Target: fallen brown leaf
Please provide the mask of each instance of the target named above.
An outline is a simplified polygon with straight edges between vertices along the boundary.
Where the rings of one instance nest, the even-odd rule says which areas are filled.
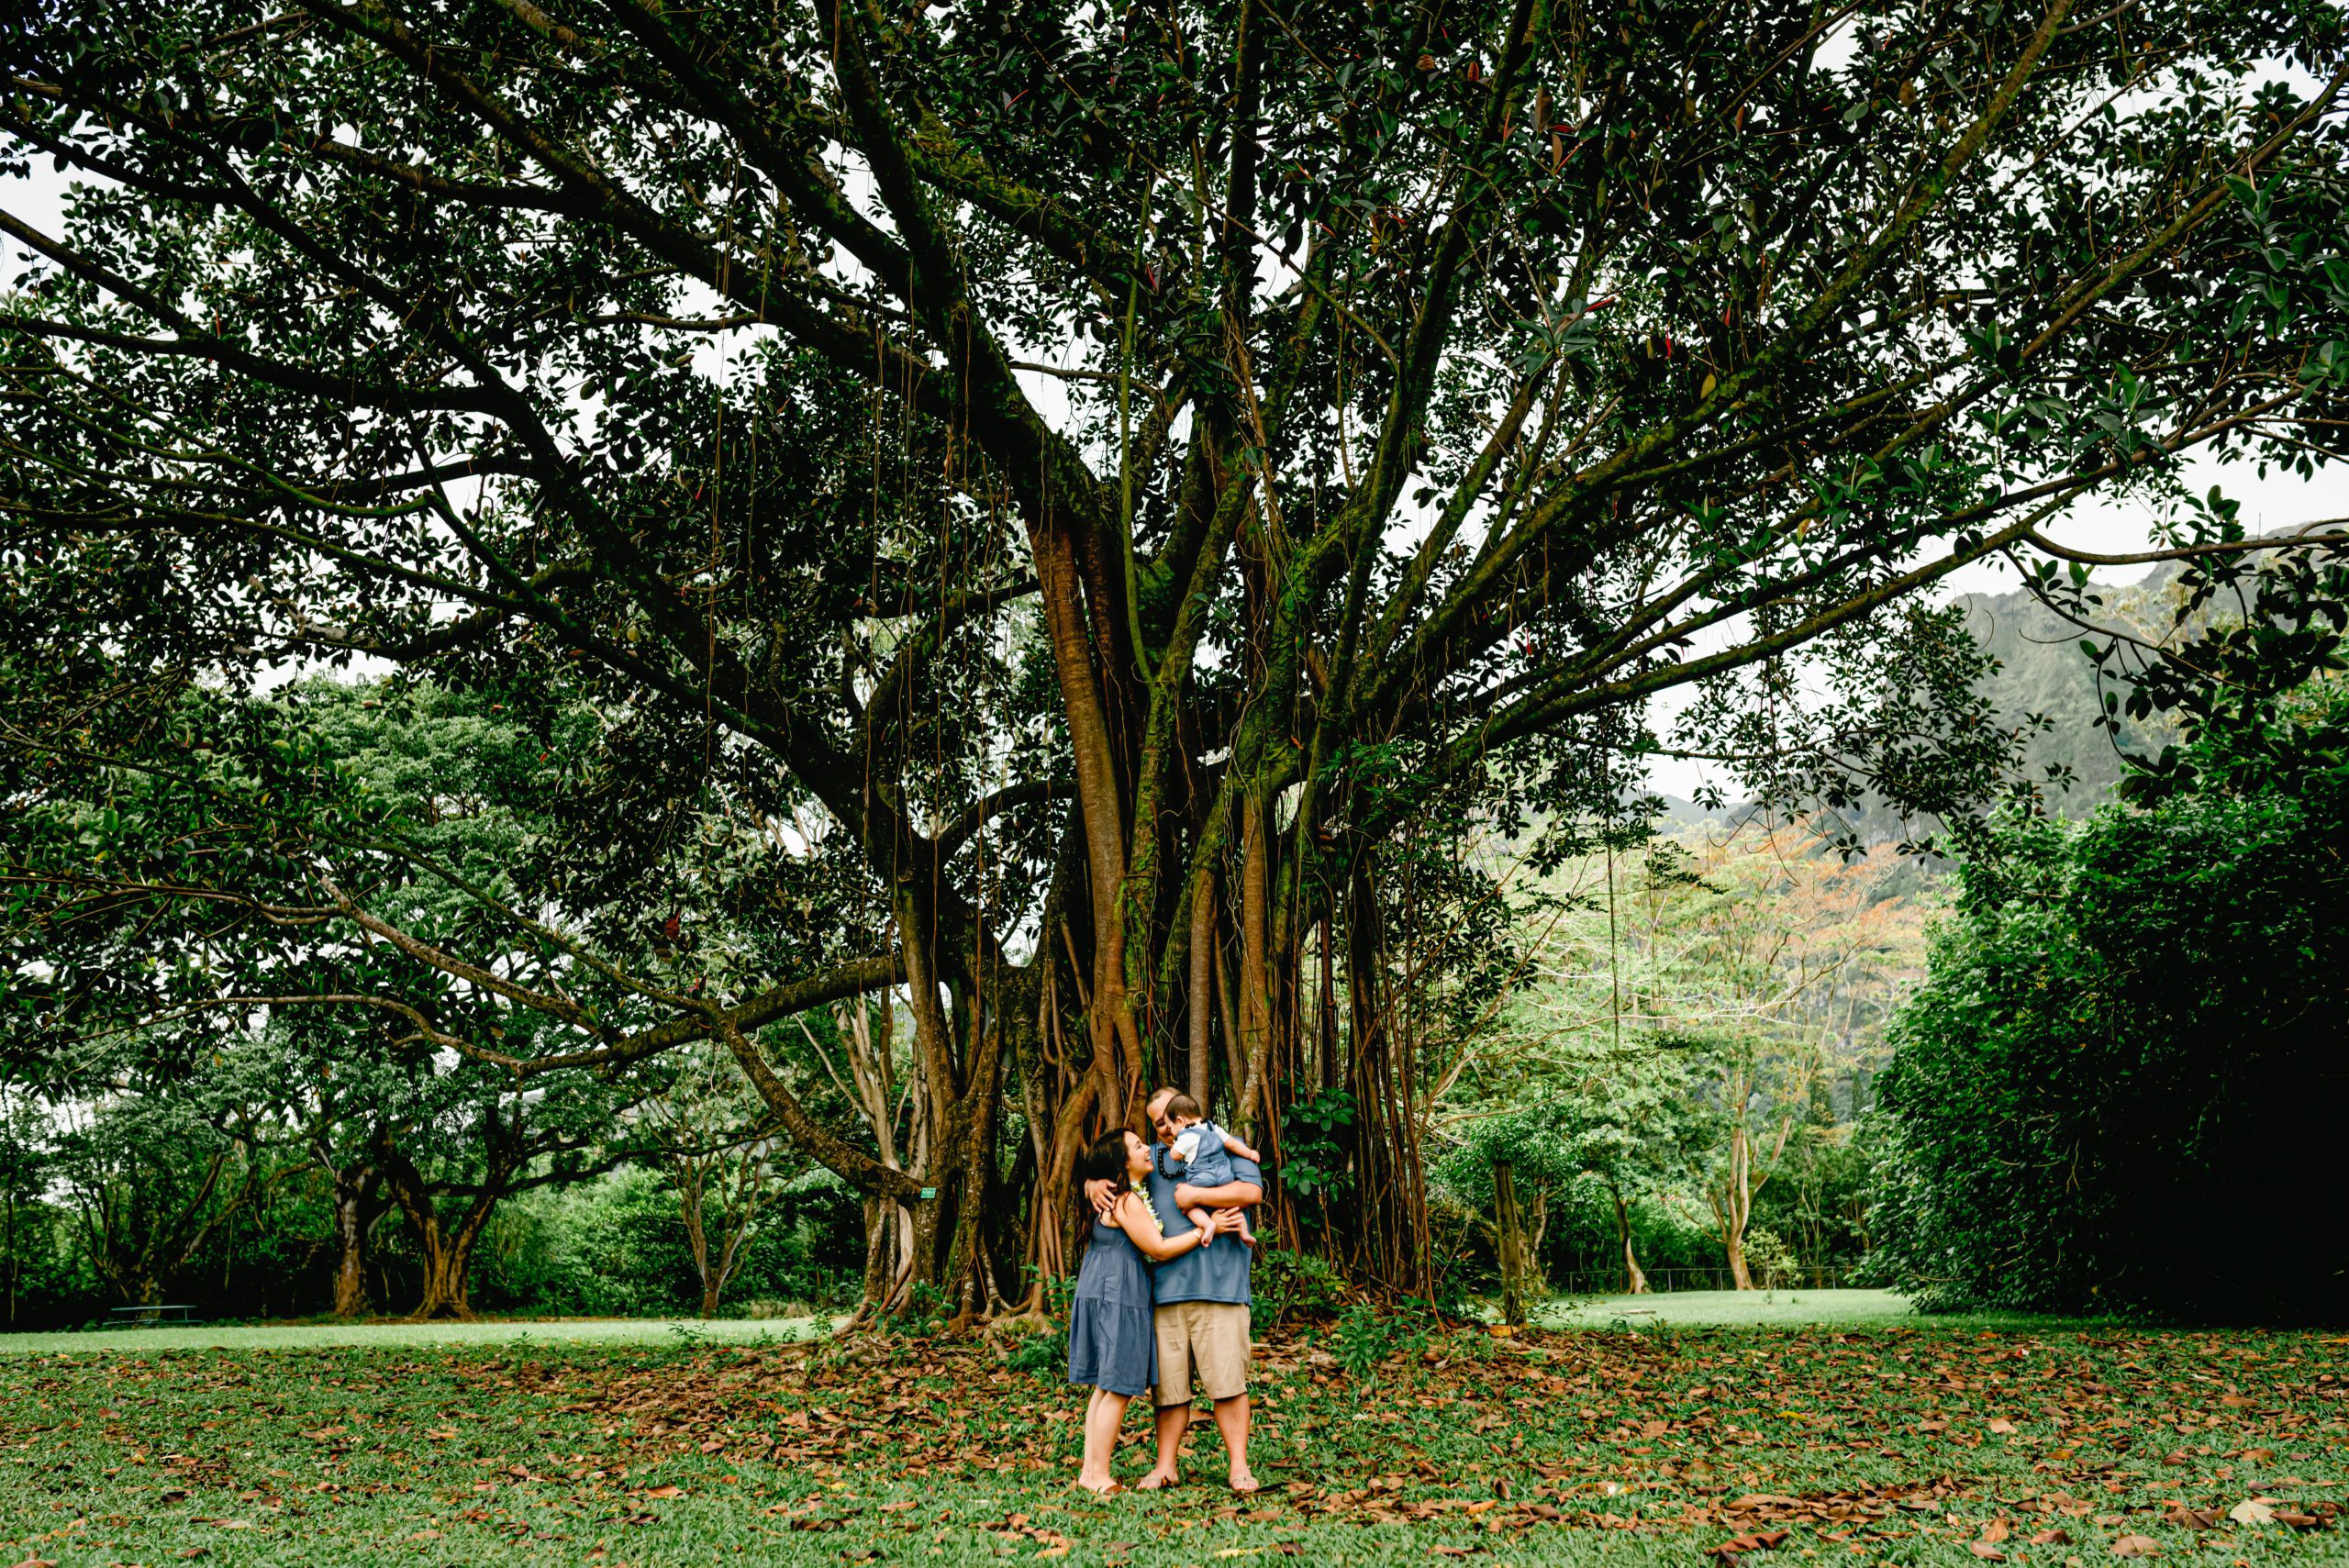
[[[1774,1550],[1787,1538],[1785,1529],[1741,1534],[1711,1549],[1709,1554],[1718,1558],[1724,1563],[1733,1563],[1743,1554],[1753,1551]]]

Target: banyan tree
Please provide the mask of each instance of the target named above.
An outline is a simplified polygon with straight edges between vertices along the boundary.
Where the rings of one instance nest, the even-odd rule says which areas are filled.
[[[2011,747],[1970,690],[1977,658],[1932,590],[1959,567],[2005,554],[2055,595],[2066,512],[2099,490],[2170,499],[2196,450],[2310,465],[2343,450],[2348,375],[2340,11],[2317,0],[1931,0],[1296,5],[1286,0],[665,6],[659,0],[45,0],[1,24],[0,155],[31,176],[0,188],[12,283],[0,309],[0,525],[12,798],[181,780],[191,814],[226,787],[195,710],[319,666],[494,695],[588,758],[550,793],[561,843],[495,885],[402,851],[397,824],[271,784],[284,751],[240,776],[234,857],[159,832],[99,871],[11,847],[22,880],[63,908],[114,876],[106,940],[56,939],[40,1030],[158,1001],[104,966],[174,921],[364,950],[403,1040],[535,1078],[638,1073],[693,1040],[729,1051],[787,1135],[866,1196],[876,1302],[931,1284],[968,1315],[1016,1307],[1064,1262],[1074,1155],[1159,1081],[1184,1084],[1268,1145],[1281,1228],[1375,1287],[1428,1288],[1419,1144],[1450,1040],[1508,980],[1494,843],[1536,857],[1634,818],[1643,754],[1700,751],[1747,788],[1955,810],[1993,783]],[[2164,550],[2241,550],[2229,508],[2173,506]],[[475,900],[478,920],[428,929],[405,888],[433,878]],[[824,1084],[784,1058],[804,1026],[836,1072]]]

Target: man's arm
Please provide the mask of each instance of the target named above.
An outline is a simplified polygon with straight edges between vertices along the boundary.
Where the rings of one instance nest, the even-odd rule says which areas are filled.
[[[1248,1208],[1262,1205],[1264,1191],[1259,1184],[1237,1180],[1209,1188],[1198,1188],[1186,1184],[1178,1186],[1175,1195],[1176,1207],[1186,1209],[1202,1206],[1211,1208]]]
[[[1120,1191],[1108,1180],[1097,1178],[1084,1184],[1084,1194],[1099,1217],[1106,1219],[1114,1207]]]

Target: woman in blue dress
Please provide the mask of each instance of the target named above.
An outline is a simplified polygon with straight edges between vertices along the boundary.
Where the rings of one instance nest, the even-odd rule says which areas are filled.
[[[1091,1386],[1085,1421],[1084,1456],[1078,1484],[1103,1496],[1124,1489],[1112,1476],[1110,1466],[1119,1429],[1129,1402],[1156,1383],[1156,1360],[1150,1264],[1181,1255],[1201,1244],[1210,1231],[1195,1229],[1168,1240],[1141,1184],[1151,1169],[1147,1146],[1133,1132],[1120,1130],[1100,1138],[1081,1159],[1074,1184],[1080,1193],[1087,1180],[1106,1180],[1122,1189],[1106,1217],[1092,1216],[1090,1238],[1077,1277],[1070,1319],[1069,1381]]]

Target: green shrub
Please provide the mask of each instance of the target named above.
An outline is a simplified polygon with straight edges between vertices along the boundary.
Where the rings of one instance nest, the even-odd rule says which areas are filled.
[[[1267,1237],[1252,1264],[1251,1315],[1252,1330],[1261,1335],[1280,1323],[1328,1318],[1341,1311],[1348,1293],[1343,1282],[1330,1264],[1311,1253],[1270,1245]]]
[[[1063,1326],[1055,1329],[1040,1329],[1021,1335],[1005,1360],[1008,1368],[1016,1373],[1046,1377],[1066,1366],[1065,1329]]]
[[[1425,1302],[1407,1301],[1398,1309],[1386,1310],[1364,1299],[1353,1304],[1339,1318],[1330,1340],[1332,1356],[1351,1378],[1366,1385],[1376,1383],[1380,1363],[1398,1356],[1408,1363],[1427,1350],[1437,1325],[1432,1308]]]
[[[694,1310],[700,1299],[676,1203],[671,1191],[651,1173],[625,1169],[573,1187],[533,1190],[501,1206],[484,1240],[473,1284],[476,1307],[559,1316],[657,1316]]]
[[[874,1319],[874,1329],[884,1336],[904,1339],[930,1338],[943,1331],[951,1315],[951,1303],[942,1290],[934,1284],[919,1280],[912,1284],[897,1312],[882,1315]]]
[[[2295,796],[2172,798],[2148,811],[2107,810],[2076,830],[2034,821],[2006,827],[1961,868],[1958,909],[1934,938],[1928,981],[1893,1024],[1896,1055],[1878,1083],[1888,1130],[1874,1218],[1885,1275],[1929,1307],[2082,1311],[2139,1309],[2234,1318],[2349,1318],[2349,1209],[2330,1198],[2343,1073],[2338,1030],[2349,993],[2349,885],[2342,869],[2349,794],[2339,771],[2302,781]]]
[[[1368,1301],[1358,1301],[1339,1318],[1332,1340],[1332,1355],[1351,1378],[1366,1385],[1375,1383],[1377,1364],[1392,1351],[1389,1321]]]
[[[1349,1092],[1332,1086],[1291,1105],[1281,1123],[1281,1181],[1300,1204],[1312,1200],[1323,1204],[1352,1187],[1348,1148],[1359,1108]]]
[[[18,1201],[0,1222],[0,1271],[5,1271],[5,1304],[0,1306],[0,1329],[12,1331],[67,1327],[101,1317],[111,1303],[77,1241],[74,1217],[45,1203]]]
[[[1798,1280],[1798,1260],[1791,1247],[1775,1230],[1758,1227],[1749,1229],[1744,1239],[1744,1252],[1749,1272],[1756,1284],[1766,1288],[1783,1288]]]

